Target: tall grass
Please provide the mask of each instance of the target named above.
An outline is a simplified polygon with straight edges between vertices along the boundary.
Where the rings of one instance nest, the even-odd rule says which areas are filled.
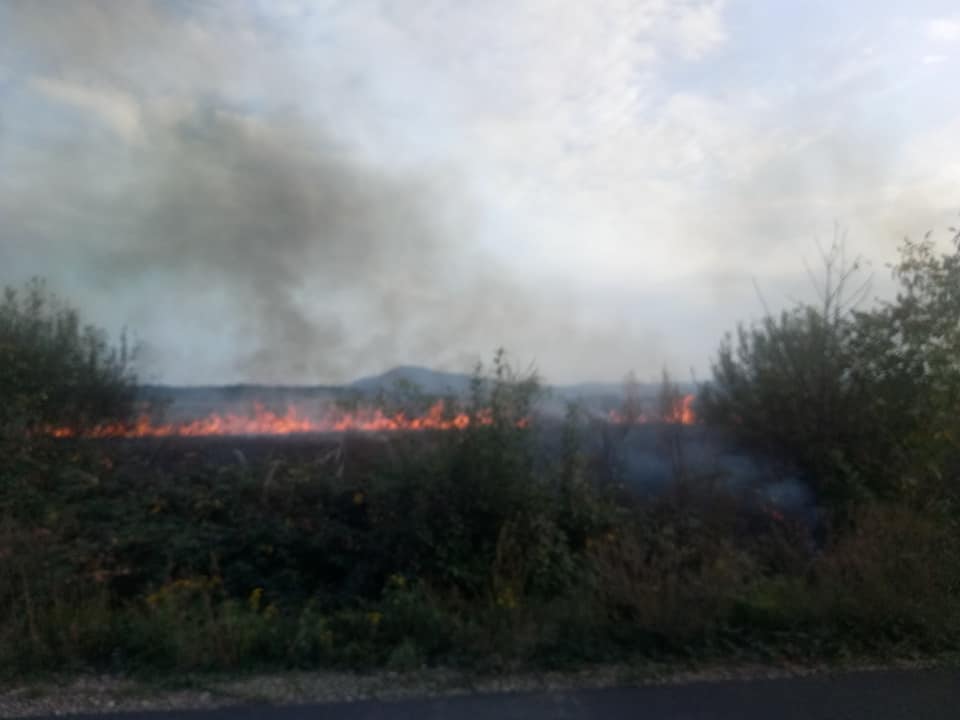
[[[127,355],[35,286],[25,294],[7,293],[0,320],[0,675],[84,669],[150,672],[295,667],[411,667],[443,663],[498,669],[648,656],[822,656],[956,650],[960,644],[960,525],[956,518],[955,416],[932,395],[917,407],[932,407],[934,441],[912,431],[900,441],[913,444],[876,478],[863,432],[835,433],[828,428],[855,422],[874,407],[860,405],[861,388],[847,385],[846,359],[831,353],[829,363],[795,368],[781,362],[796,342],[811,358],[822,352],[822,337],[840,327],[809,314],[788,315],[744,334],[739,350],[725,344],[705,410],[741,429],[741,441],[789,451],[806,470],[822,467],[821,498],[837,499],[825,533],[813,538],[810,529],[744,508],[685,467],[675,429],[664,428],[662,443],[673,451],[674,485],[662,498],[640,500],[624,490],[612,431],[598,452],[582,443],[586,420],[572,407],[561,431],[560,453],[546,460],[537,450],[537,376],[514,372],[501,352],[487,373],[479,369],[464,411],[485,419],[456,432],[411,434],[386,442],[350,437],[336,450],[223,461],[186,446],[39,440],[30,430],[51,422],[86,423],[129,413],[133,387]],[[955,356],[936,346],[936,389],[955,378]],[[960,260],[948,265],[920,253],[921,272],[953,279]],[[806,402],[805,387],[824,375],[824,402]],[[869,321],[863,328],[894,357],[897,347]],[[665,377],[664,403],[673,408],[672,387]],[[831,413],[831,426],[816,423],[825,406]],[[833,411],[850,406],[857,411],[834,418]],[[915,334],[928,327],[925,313]]]
[[[321,448],[313,458],[276,456],[231,464],[156,446],[63,443],[55,459],[6,467],[0,499],[0,671],[8,677],[29,672],[86,669],[153,672],[297,667],[412,668],[433,663],[497,669],[641,657],[810,656],[954,650],[960,640],[960,532],[941,515],[924,514],[905,505],[865,504],[849,525],[816,548],[804,530],[767,517],[760,523],[723,494],[670,493],[658,499],[639,500],[605,487],[583,444],[581,418],[573,411],[563,431],[564,449],[555,463],[537,463],[533,441],[538,425],[515,422],[529,415],[536,383],[520,383],[504,369],[474,401],[501,404],[493,424],[455,433],[399,437],[387,446],[360,438],[345,444],[337,463]]]

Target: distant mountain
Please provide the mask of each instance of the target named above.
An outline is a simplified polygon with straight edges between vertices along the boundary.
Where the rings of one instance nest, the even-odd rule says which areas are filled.
[[[469,391],[472,377],[468,374],[438,371],[418,366],[400,366],[378,375],[364,377],[342,386],[296,386],[246,385],[178,387],[174,386],[149,385],[141,387],[141,397],[156,407],[165,407],[169,418],[179,419],[203,417],[214,412],[247,412],[252,404],[261,403],[277,411],[293,406],[309,411],[313,408],[321,409],[332,401],[369,398],[381,392],[388,395],[408,384],[429,396],[446,395],[465,396]],[[593,383],[544,386],[545,395],[539,407],[545,414],[562,414],[568,402],[577,402],[586,410],[603,414],[619,406],[623,398],[624,388],[622,383]],[[638,387],[641,400],[646,404],[654,401],[660,390],[660,383],[640,383]],[[684,393],[696,392],[692,383],[678,383],[678,389]]]
[[[418,366],[399,366],[381,374],[362,378],[355,381],[347,387],[365,393],[377,392],[378,390],[389,391],[396,388],[398,384],[406,383],[414,385],[426,394],[463,394],[470,389],[471,376],[467,374],[438,371]],[[608,383],[589,382],[567,385],[547,385],[543,388],[553,397],[564,401],[605,397],[622,397],[624,390],[624,383]],[[641,397],[654,397],[660,392],[660,383],[639,383],[638,387]],[[696,391],[692,383],[677,383],[680,392],[688,393]]]
[[[469,391],[471,375],[439,371],[417,366],[399,366],[381,374],[361,378],[349,384],[350,389],[365,393],[375,393],[381,390],[389,392],[401,384],[412,384],[425,394],[432,395],[450,394],[459,395]]]

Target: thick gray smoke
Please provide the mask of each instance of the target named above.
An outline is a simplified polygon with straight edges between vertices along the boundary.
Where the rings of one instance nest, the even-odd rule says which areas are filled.
[[[338,376],[348,371],[353,352],[388,352],[391,337],[369,332],[388,323],[401,335],[405,316],[413,317],[420,288],[436,291],[443,266],[444,246],[429,210],[429,189],[409,180],[390,179],[354,163],[295,127],[279,134],[210,112],[184,120],[153,145],[127,198],[143,197],[143,205],[132,219],[133,236],[102,256],[103,281],[123,292],[146,276],[161,275],[177,314],[205,313],[195,305],[212,295],[225,333],[236,333],[238,374],[267,380]]]
[[[901,163],[886,142],[896,128],[869,133],[874,114],[850,118],[846,84],[821,96],[817,77],[782,98],[761,75],[732,85],[729,103],[709,100],[727,85],[686,88],[664,73],[671,57],[676,13],[656,2],[629,12],[617,2],[601,10],[535,12],[540,2],[432,4],[408,15],[378,2],[181,2],[177,0],[0,1],[0,283],[20,284],[34,274],[46,276],[93,321],[115,331],[127,324],[148,343],[147,377],[174,383],[338,382],[406,363],[462,371],[503,344],[521,364],[537,360],[551,381],[614,380],[632,368],[653,379],[665,364],[683,380],[694,363],[702,380],[709,356],[724,331],[761,311],[751,280],[755,277],[774,309],[811,294],[800,258],[814,254],[817,228],[859,219],[858,247],[882,264],[902,235],[935,227],[951,174],[932,184],[905,182],[926,172],[920,160]],[[957,134],[949,127],[906,157],[944,156]],[[558,28],[588,31],[574,44]],[[762,103],[740,105],[757,91]],[[625,13],[634,25],[611,22]]]
[[[447,333],[457,325],[457,318],[444,314],[431,327],[417,328],[419,310],[434,311],[445,288],[446,233],[436,226],[443,214],[430,211],[431,188],[411,178],[390,178],[345,158],[334,145],[295,125],[278,130],[250,123],[209,107],[166,127],[147,116],[141,121],[148,138],[124,158],[105,157],[92,147],[76,149],[79,163],[50,174],[57,184],[29,194],[17,207],[5,208],[17,221],[0,232],[25,234],[37,250],[62,254],[78,284],[117,299],[116,317],[149,322],[162,315],[182,327],[182,346],[221,344],[237,349],[235,375],[269,381],[342,376],[359,353],[391,354],[394,338]],[[43,223],[52,190],[63,206],[81,209],[69,224]]]
[[[241,57],[236,68],[197,66],[197,84],[209,83],[211,95],[195,94],[189,103],[177,95],[138,95],[135,68],[149,70],[158,87],[183,85],[192,79],[157,70],[156,59],[177,63],[179,50],[203,58],[201,39],[165,34],[162,7],[143,2],[115,6],[93,3],[58,14],[27,4],[10,6],[5,17],[20,35],[33,69],[44,69],[31,88],[68,111],[69,121],[15,127],[0,139],[0,152],[24,170],[15,182],[0,183],[0,251],[5,281],[18,282],[33,273],[47,275],[100,322],[145,329],[149,366],[160,376],[176,380],[298,382],[345,380],[409,358],[465,369],[491,338],[482,334],[511,320],[511,333],[524,323],[536,324],[537,306],[503,270],[473,250],[472,221],[449,179],[432,168],[393,174],[360,159],[318,121],[281,108],[237,110],[226,98],[236,77],[245,77]],[[152,37],[163,53],[129,43],[136,37]],[[24,59],[9,50],[0,60],[13,67]],[[288,82],[288,76],[276,72],[273,82]]]

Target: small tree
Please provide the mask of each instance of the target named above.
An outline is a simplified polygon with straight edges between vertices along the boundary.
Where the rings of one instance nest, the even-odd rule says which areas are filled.
[[[768,313],[758,326],[739,328],[736,342],[729,336],[723,342],[713,367],[713,380],[702,390],[699,407],[703,420],[728,429],[741,443],[784,459],[802,470],[827,504],[841,511],[853,501],[870,497],[903,498],[913,489],[942,491],[952,485],[943,481],[956,475],[960,430],[957,408],[960,401],[960,244],[955,236],[953,252],[938,255],[928,237],[920,243],[905,241],[893,272],[901,287],[894,301],[859,311],[865,285],[851,293],[849,284],[860,264],[846,265],[840,244],[824,254],[825,270],[819,305],[801,305],[776,317]]]
[[[76,431],[97,423],[127,419],[132,412],[136,383],[132,368],[133,357],[124,332],[117,346],[112,345],[103,331],[91,325],[82,324],[78,312],[62,302],[39,280],[33,280],[21,290],[6,287],[0,307],[0,435],[22,439],[25,434],[49,426],[63,426]]]
[[[865,297],[866,284],[851,289],[861,264],[846,262],[841,240],[822,253],[823,277],[818,283],[819,304],[801,304],[776,316],[768,312],[760,322],[752,327],[739,326],[735,339],[728,335],[722,343],[712,369],[714,378],[701,391],[697,409],[703,421],[727,429],[737,440],[748,447],[782,459],[801,470],[829,503],[842,505],[864,492],[864,478],[854,470],[865,460],[865,451],[872,447],[874,426],[869,416],[867,399],[872,391],[865,378],[850,371],[856,365],[852,343],[855,306]]]
[[[900,250],[900,259],[891,269],[901,288],[894,300],[868,313],[858,313],[854,342],[858,350],[856,373],[868,379],[875,391],[871,411],[887,432],[881,437],[898,457],[898,490],[918,489],[923,493],[948,491],[955,494],[960,452],[960,287],[960,232],[952,227],[951,249],[938,254],[928,232],[922,241],[905,240]]]

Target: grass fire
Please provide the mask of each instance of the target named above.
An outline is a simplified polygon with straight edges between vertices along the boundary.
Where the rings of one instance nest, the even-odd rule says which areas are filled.
[[[490,408],[481,408],[476,413],[448,412],[444,400],[437,400],[424,414],[411,416],[401,411],[390,414],[379,408],[367,408],[354,411],[330,410],[316,418],[292,405],[281,414],[272,411],[259,403],[254,403],[252,414],[214,413],[198,419],[173,423],[156,422],[147,414],[142,414],[132,423],[116,423],[100,424],[84,429],[66,426],[44,428],[45,433],[57,438],[83,437],[88,438],[121,438],[283,435],[358,432],[405,432],[461,430],[471,425],[491,425],[493,420]],[[694,424],[693,395],[689,394],[679,400],[660,422]],[[653,422],[643,415],[631,419],[612,409],[608,419],[614,424]],[[520,427],[529,422],[529,418],[522,418],[517,421]]]
[[[256,666],[405,667],[500,657],[520,666],[703,653],[747,653],[774,646],[785,658],[880,652],[892,646],[949,649],[960,635],[950,577],[960,565],[960,532],[932,505],[953,498],[951,421],[940,390],[955,372],[921,336],[933,306],[948,297],[930,286],[957,271],[960,253],[936,256],[924,245],[907,245],[901,272],[912,287],[931,287],[929,294],[870,314],[843,314],[839,293],[827,292],[827,311],[810,307],[772,318],[721,343],[711,380],[682,387],[665,374],[658,384],[546,386],[534,372],[516,372],[502,351],[472,374],[442,375],[414,367],[341,388],[176,388],[140,385],[130,371],[128,349],[82,329],[75,312],[38,284],[8,292],[0,313],[4,403],[0,542],[1,598],[7,613],[0,644],[0,666],[6,673],[63,668],[66,662],[101,668],[121,657],[143,668],[234,669]],[[911,376],[909,393],[887,383],[902,352],[930,353],[930,380]],[[884,456],[872,441],[874,434],[900,428],[913,441]],[[901,483],[902,473],[917,472],[917,452],[942,464],[934,475],[912,475],[921,485]],[[926,588],[922,602],[891,589],[914,583]],[[931,303],[915,321],[908,316],[920,301]],[[943,563],[932,567],[923,558],[935,549]],[[786,352],[808,354],[798,366]]]
[[[7,686],[99,674],[205,687],[205,677],[296,671],[391,673],[390,679],[462,673],[550,678],[552,671],[615,668],[632,678],[668,667],[873,665],[904,658],[939,663],[960,657],[960,242],[954,207],[960,170],[960,126],[951,115],[960,53],[960,16],[915,17],[920,8],[827,11],[828,2],[768,12],[766,4],[712,0],[436,2],[0,1],[0,716]]]

